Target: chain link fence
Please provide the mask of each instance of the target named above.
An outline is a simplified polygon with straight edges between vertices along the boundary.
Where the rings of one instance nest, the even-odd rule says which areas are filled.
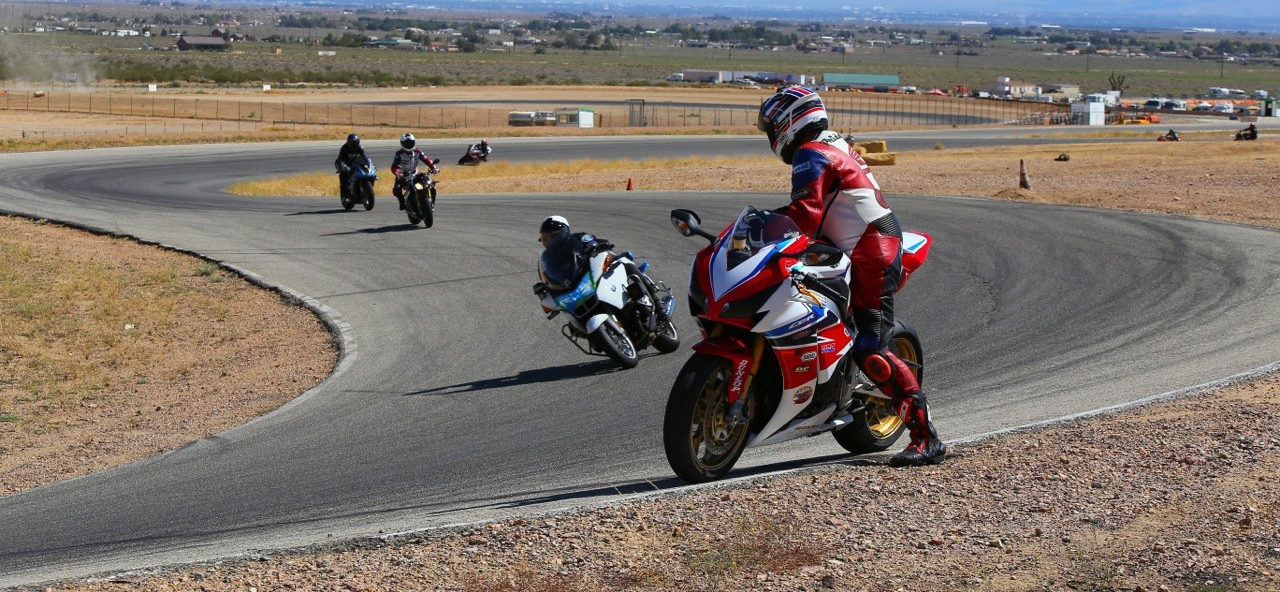
[[[167,133],[195,131],[255,130],[264,126],[299,125],[366,127],[385,126],[410,129],[445,129],[506,127],[510,110],[547,107],[533,102],[495,107],[454,104],[431,104],[323,103],[229,97],[212,97],[103,92],[41,92],[0,90],[0,110],[111,115],[170,120],[166,123],[127,125],[123,133]],[[1033,102],[892,94],[828,92],[824,94],[833,129],[927,127],[983,125],[1046,125],[1072,122],[1066,105]],[[584,103],[596,109],[595,126],[606,128],[631,127],[704,127],[727,128],[756,125],[757,105],[716,105],[649,101],[636,99],[618,103]],[[208,122],[231,122],[236,127],[216,126]]]

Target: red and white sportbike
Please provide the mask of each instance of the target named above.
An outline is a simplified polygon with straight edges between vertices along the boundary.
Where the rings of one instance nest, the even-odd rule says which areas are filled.
[[[700,219],[692,210],[672,210],[671,221],[684,236],[700,235],[712,243],[695,254],[689,285],[690,309],[704,335],[672,386],[665,413],[664,446],[670,465],[683,480],[696,483],[719,479],[727,474],[745,449],[831,432],[839,444],[856,455],[888,449],[906,429],[886,397],[858,369],[850,354],[855,337],[844,319],[847,308],[850,259],[838,248],[810,240],[788,216],[748,207],[717,237],[699,227]],[[895,324],[890,345],[922,381],[923,355],[915,329],[899,320]],[[927,256],[931,240],[927,234],[904,232],[901,287]]]

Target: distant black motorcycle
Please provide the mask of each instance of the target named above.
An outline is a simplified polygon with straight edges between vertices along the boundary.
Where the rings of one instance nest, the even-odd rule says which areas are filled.
[[[371,210],[375,204],[374,183],[378,178],[376,167],[366,156],[361,163],[353,163],[355,168],[348,167],[350,174],[345,184],[340,184],[340,202],[344,209],[351,210],[357,202],[362,203],[365,210]],[[340,169],[337,173],[345,172]]]
[[[1251,127],[1238,131],[1235,135],[1234,141],[1249,141],[1256,140],[1258,136],[1257,128],[1252,126]]]

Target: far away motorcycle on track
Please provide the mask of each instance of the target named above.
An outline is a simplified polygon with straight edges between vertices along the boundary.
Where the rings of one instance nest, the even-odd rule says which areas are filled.
[[[491,146],[486,143],[483,146],[477,143],[469,145],[456,164],[464,166],[474,166],[487,161],[487,157],[491,154],[493,150]]]
[[[712,243],[695,254],[689,285],[690,312],[696,319],[704,336],[674,381],[666,408],[663,435],[668,462],[679,477],[694,484],[723,478],[745,449],[831,432],[840,446],[858,455],[890,448],[906,429],[885,395],[858,369],[851,354],[854,332],[845,319],[849,296],[845,279],[851,260],[838,248],[811,240],[786,216],[749,207],[718,237],[700,228],[698,215],[688,210],[672,210],[672,222],[684,236],[699,235]],[[923,354],[915,329],[898,319],[889,344],[922,381]],[[903,283],[926,259],[931,240],[927,234],[903,232]]]

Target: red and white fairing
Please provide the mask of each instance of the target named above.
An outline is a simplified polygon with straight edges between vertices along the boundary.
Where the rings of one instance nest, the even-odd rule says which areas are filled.
[[[806,265],[801,262],[805,251],[813,242],[784,216],[748,207],[712,244],[697,253],[691,271],[690,292],[691,310],[707,327],[719,323],[762,335],[776,358],[781,375],[781,392],[776,411],[760,431],[752,435],[747,447],[771,444],[837,427],[847,418],[832,418],[837,408],[835,401],[804,419],[796,419],[811,403],[818,386],[838,377],[837,370],[852,347],[853,337],[837,304],[824,295],[804,287],[792,279],[793,271],[800,271],[813,278],[847,281],[851,263],[846,254],[826,265]],[[727,399],[731,404],[741,397],[748,377],[756,372],[751,344],[740,338],[724,335],[707,336],[693,347],[695,351],[728,359],[731,365]],[[927,255],[929,236],[904,232],[903,282]],[[767,229],[752,245],[735,240],[735,232],[752,225]]]

